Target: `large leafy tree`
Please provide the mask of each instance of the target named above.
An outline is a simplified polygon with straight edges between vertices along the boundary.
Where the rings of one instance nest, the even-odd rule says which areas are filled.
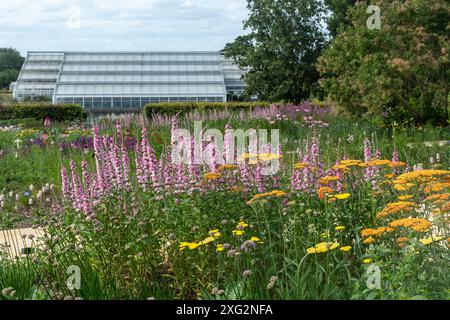
[[[351,22],[347,15],[350,8],[356,4],[356,0],[324,0],[325,5],[330,12],[330,14],[327,20],[328,29],[331,37],[335,37],[338,33],[339,28],[347,26],[351,24]]]
[[[402,1],[373,1],[381,10],[381,29],[368,29],[367,22],[370,14],[366,13],[367,8],[365,4],[360,3],[350,10],[351,25],[343,30],[319,60],[318,67],[322,77],[321,82],[329,96],[341,108],[353,114],[361,114],[368,112],[392,117],[392,119],[413,119],[417,122],[445,122],[448,107],[450,70],[449,58],[450,44],[450,2],[438,0],[404,0]]]
[[[232,58],[240,67],[248,69],[245,78],[247,86],[246,94],[251,96],[255,95],[262,99],[273,101],[280,100],[297,102],[308,97],[314,89],[319,76],[315,66],[316,61],[324,46],[325,40],[325,35],[322,24],[324,8],[321,1],[311,0],[247,0],[250,13],[248,18],[244,23],[244,28],[248,33],[237,38],[234,42],[227,44],[224,50],[225,56]]]
[[[22,66],[24,59],[16,49],[10,48],[0,48],[0,88],[7,88],[11,82],[15,81]]]

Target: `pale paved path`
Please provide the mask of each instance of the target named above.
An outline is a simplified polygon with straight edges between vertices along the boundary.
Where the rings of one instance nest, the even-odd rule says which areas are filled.
[[[23,229],[18,229],[0,230],[0,249],[1,251],[5,250],[8,255],[12,258],[19,256],[23,256],[22,249],[25,248],[36,247],[39,241],[38,238],[43,235],[43,229],[21,228]]]

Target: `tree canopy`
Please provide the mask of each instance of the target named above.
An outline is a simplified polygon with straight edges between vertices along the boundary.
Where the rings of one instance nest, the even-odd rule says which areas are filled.
[[[18,75],[23,63],[24,59],[16,49],[10,48],[0,48],[0,88],[8,88],[9,84],[17,79]]]
[[[320,1],[312,0],[247,0],[250,13],[248,18],[244,23],[244,28],[248,33],[235,39],[235,41],[226,45],[224,52],[226,57],[231,58],[241,67],[248,71],[245,76],[247,87],[245,93],[249,96],[257,95],[261,99],[276,101],[281,100],[297,102],[309,97],[316,86],[319,75],[315,67],[315,63],[325,44],[325,31],[323,27],[323,20],[324,6]]]
[[[450,40],[450,2],[438,0],[406,0],[404,1],[374,1],[381,8],[381,30],[369,29],[366,24],[369,16],[366,5],[359,3],[350,10],[351,25],[344,28],[319,60],[318,67],[322,77],[321,82],[330,97],[340,108],[353,114],[361,114],[366,112],[391,116],[395,119],[412,119],[416,122],[441,122],[447,120],[449,92],[450,68],[449,62]]]

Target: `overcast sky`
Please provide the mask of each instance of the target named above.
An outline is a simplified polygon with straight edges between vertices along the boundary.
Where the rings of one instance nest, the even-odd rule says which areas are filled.
[[[12,47],[18,49],[24,56],[27,51],[40,50],[77,51],[81,50],[96,51],[114,50],[118,51],[205,50],[220,50],[229,42],[242,33],[242,21],[247,17],[246,0],[0,0],[0,47]]]

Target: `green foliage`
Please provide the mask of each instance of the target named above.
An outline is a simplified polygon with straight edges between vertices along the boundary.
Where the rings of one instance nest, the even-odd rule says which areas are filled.
[[[19,73],[20,72],[14,69],[8,69],[6,70],[0,71],[0,88],[8,88],[11,82],[14,82],[17,78]]]
[[[351,24],[350,20],[347,17],[348,10],[356,3],[356,0],[325,0],[324,2],[331,14],[327,19],[328,29],[332,38],[334,38],[338,33],[339,28],[347,26]]]
[[[42,120],[48,117],[54,121],[72,121],[84,119],[86,115],[82,107],[77,104],[72,104],[54,105],[46,103],[19,103],[6,106],[0,106],[0,120],[20,119],[27,118],[33,118],[37,120]]]
[[[267,102],[241,102],[235,101],[237,102],[185,102],[163,103],[150,103],[145,106],[145,112],[147,116],[151,118],[152,114],[163,114],[170,115],[183,114],[193,110],[204,111],[219,109],[237,110],[244,109],[248,109],[258,107],[267,107],[271,105]]]
[[[366,22],[369,16],[366,12],[367,7],[361,3],[350,10],[351,26],[344,28],[330,47],[319,60],[318,67],[322,76],[321,83],[330,97],[341,109],[359,116],[367,112],[380,115],[384,114],[389,122],[395,120],[400,121],[412,118],[417,123],[433,122],[439,124],[445,124],[448,112],[450,69],[449,53],[450,49],[450,42],[448,21],[450,21],[450,3],[437,0],[418,0],[416,1],[380,1],[373,3],[380,6],[382,15],[380,30],[367,28]]]
[[[235,41],[227,44],[224,50],[225,56],[232,59],[242,68],[250,69],[245,75],[246,86],[246,94],[250,96],[255,95],[264,100],[273,101],[278,101],[282,100],[296,102],[309,97],[318,79],[318,74],[314,65],[325,43],[325,35],[321,25],[322,19],[321,15],[324,10],[321,2],[313,0],[285,1],[261,0],[248,0],[249,17],[243,24],[248,33],[235,39]]]
[[[10,83],[16,80],[23,63],[24,59],[16,49],[10,48],[0,48],[0,88],[8,88]]]

